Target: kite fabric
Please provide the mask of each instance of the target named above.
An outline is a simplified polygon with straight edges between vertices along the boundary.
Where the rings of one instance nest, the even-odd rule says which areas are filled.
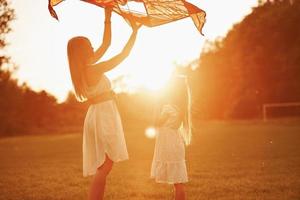
[[[187,17],[191,17],[195,25],[199,32],[203,35],[202,31],[205,21],[206,14],[203,10],[192,4],[184,0],[80,0],[84,2],[90,3],[103,8],[107,7],[112,6],[114,12],[115,12],[121,16],[130,24],[128,20],[132,19],[141,24],[149,27],[153,27],[161,25],[182,19]],[[49,0],[48,8],[51,15],[58,20],[58,17],[53,7],[64,1],[65,0]]]

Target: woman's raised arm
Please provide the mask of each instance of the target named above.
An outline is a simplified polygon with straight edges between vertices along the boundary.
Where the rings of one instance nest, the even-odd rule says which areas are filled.
[[[133,31],[128,41],[122,51],[117,55],[106,61],[101,62],[93,65],[87,69],[92,73],[102,74],[114,68],[122,62],[129,54],[135,42],[138,30],[139,29],[141,25],[137,25],[135,22],[131,22],[132,27]]]
[[[106,7],[105,10],[104,31],[102,43],[100,47],[94,52],[94,56],[91,58],[91,62],[89,63],[93,64],[97,62],[105,53],[109,47],[111,43],[111,21],[112,7]]]

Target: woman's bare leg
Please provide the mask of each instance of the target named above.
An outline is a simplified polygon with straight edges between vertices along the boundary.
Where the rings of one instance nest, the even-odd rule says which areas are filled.
[[[182,183],[177,183],[179,184],[174,184],[175,192],[175,200],[185,200],[185,195],[184,184]]]
[[[90,189],[88,197],[89,200],[103,200],[105,186],[106,182],[106,178],[109,173],[111,170],[113,165],[113,161],[108,158],[110,157],[106,156],[106,160],[105,161],[97,170],[92,182],[90,186]]]

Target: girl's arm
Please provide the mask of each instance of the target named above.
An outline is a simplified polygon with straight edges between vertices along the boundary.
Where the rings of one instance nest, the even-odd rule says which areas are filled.
[[[166,122],[169,116],[167,115],[169,114],[165,114],[161,116],[157,119],[156,124],[156,126],[160,127],[161,126]]]
[[[153,120],[154,124],[153,122],[154,127],[158,127],[159,126],[159,122],[160,110],[160,106],[159,105],[155,105],[154,110],[153,116]]]
[[[101,46],[94,52],[94,56],[92,58],[90,63],[94,64],[95,63],[102,57],[109,47],[111,43],[111,21],[112,7],[106,7],[105,10],[105,18],[104,25],[105,23],[103,38]]]
[[[114,68],[122,62],[129,54],[133,46],[136,39],[137,33],[140,26],[140,25],[132,24],[133,31],[127,43],[121,52],[117,55],[106,61],[101,62],[93,65],[92,67],[88,67],[87,70],[91,72],[89,73],[93,73],[102,74]]]
[[[157,110],[156,111],[156,115],[155,126],[158,127],[162,126],[167,120],[169,118],[170,114],[165,108],[164,106],[161,111],[161,109]]]

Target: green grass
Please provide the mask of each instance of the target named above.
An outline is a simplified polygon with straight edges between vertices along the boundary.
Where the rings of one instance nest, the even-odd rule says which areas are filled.
[[[264,200],[300,200],[300,125],[295,124],[249,123],[230,123],[212,122],[198,124],[199,128],[195,131],[192,145],[187,148],[187,163],[190,182],[186,185],[188,200],[229,200],[240,199],[245,200],[249,199]],[[69,134],[67,135],[23,136],[0,139],[0,199],[7,200],[13,199],[32,200],[64,199],[69,200],[86,199],[90,178],[82,178],[82,157],[81,150],[82,134]],[[154,183],[149,177],[150,168],[154,145],[154,141],[144,137],[143,126],[131,126],[126,129],[126,139],[131,160],[115,164],[107,182],[106,199],[114,199],[118,200],[125,199],[135,200],[158,199],[164,200],[172,198],[172,186]]]

